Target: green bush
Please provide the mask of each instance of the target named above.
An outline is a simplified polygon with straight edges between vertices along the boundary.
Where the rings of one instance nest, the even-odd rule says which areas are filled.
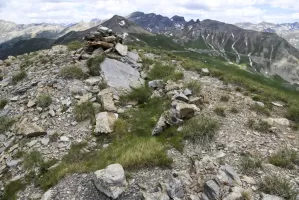
[[[27,75],[25,71],[21,70],[21,71],[17,73],[12,76],[12,83],[15,84],[20,81],[24,79]]]
[[[208,142],[214,139],[216,135],[219,125],[216,120],[206,117],[204,117],[200,116],[202,117],[196,117],[189,120],[184,123],[182,133],[187,139],[198,140],[204,143]]]
[[[254,172],[257,169],[261,169],[262,167],[262,160],[263,160],[261,156],[259,155],[244,155],[246,156],[242,156],[240,160],[240,165],[241,169],[245,174],[249,174]]]
[[[268,108],[261,106],[257,104],[253,104],[250,108],[250,110],[254,111],[258,114],[269,116],[271,115],[270,110]]]
[[[296,122],[297,123],[299,123],[299,109],[298,105],[293,105],[289,107],[287,113],[287,118]]]
[[[260,120],[256,121],[252,119],[249,119],[248,122],[249,129],[250,128],[260,132],[265,132],[265,133],[269,132],[269,131],[271,127],[272,126],[268,124],[268,122]]]
[[[105,57],[102,55],[98,55],[100,56],[93,57],[88,59],[86,65],[87,63],[87,66],[89,70],[89,74],[93,76],[97,76],[100,75],[100,64],[104,61]]]
[[[8,101],[5,99],[0,99],[0,111],[2,109],[7,105]]]
[[[85,75],[81,68],[74,65],[73,66],[69,66],[65,67],[60,70],[60,75],[65,78],[70,79],[83,79]]]
[[[285,148],[284,148],[271,155],[268,160],[269,160],[270,163],[276,166],[287,168],[293,168],[295,164],[299,164],[299,156],[297,152],[291,149]]]
[[[125,95],[121,97],[121,100],[124,104],[124,102],[133,101],[138,101],[138,103],[142,104],[148,101],[150,97],[152,92],[150,88],[147,86],[143,86],[141,87],[132,89],[132,91],[128,94]]]
[[[46,108],[51,105],[52,101],[52,99],[50,95],[42,94],[44,95],[41,95],[38,97],[36,103],[37,101],[37,106],[42,108]]]
[[[79,41],[73,41],[69,43],[68,42],[67,47],[69,51],[73,51],[79,49],[85,45],[81,42]]]
[[[25,189],[26,188],[26,184],[21,180],[15,180],[17,181],[13,181],[9,183],[5,186],[1,200],[16,200],[17,198],[17,193],[20,191]]]
[[[220,101],[224,102],[228,102],[230,97],[227,95],[223,95],[222,97],[221,95]]]
[[[194,93],[192,94],[199,95],[201,91],[201,86],[199,82],[200,81],[192,80],[190,81],[188,81],[185,86],[185,87],[189,89]]]
[[[4,133],[5,132],[13,125],[15,121],[13,119],[3,116],[1,117],[0,118],[0,133]]]
[[[35,150],[33,151],[29,152],[31,153],[26,153],[24,156],[24,163],[23,161],[24,168],[28,170],[29,169],[33,169],[37,167],[41,166],[44,161],[42,155],[39,151]]]
[[[225,108],[223,107],[216,107],[214,110],[215,113],[220,116],[225,117],[226,117],[225,110]]]
[[[230,112],[235,114],[239,113],[239,111],[236,107],[232,107],[230,110]]]
[[[267,194],[276,195],[286,199],[295,200],[298,193],[299,192],[295,190],[290,182],[286,179],[277,175],[267,175],[267,176],[263,178],[259,185],[259,190]]]
[[[76,121],[83,121],[87,119],[95,120],[95,115],[94,108],[92,102],[87,101],[80,104],[77,104],[74,109],[74,113]]]

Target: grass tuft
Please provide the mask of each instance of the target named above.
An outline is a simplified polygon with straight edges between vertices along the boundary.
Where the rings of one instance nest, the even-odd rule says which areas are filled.
[[[21,71],[17,73],[12,76],[12,83],[15,84],[16,84],[25,78],[27,75],[25,71],[21,70]]]
[[[121,97],[121,102],[136,101],[138,101],[138,103],[142,104],[148,101],[151,95],[152,91],[147,85],[137,88],[132,89],[132,91],[128,94]]]
[[[7,105],[8,101],[5,99],[0,99],[0,111],[2,109]]]
[[[190,80],[192,81],[188,81],[185,86],[185,87],[189,89],[194,93],[192,94],[199,95],[201,91],[201,86],[199,82],[200,81]]]
[[[204,145],[204,143],[212,141],[215,137],[216,136],[219,125],[216,120],[206,117],[200,116],[202,117],[199,117],[193,118],[185,122],[185,123],[183,127],[182,133],[187,139],[198,140],[202,142]]]
[[[230,110],[230,112],[235,114],[239,113],[239,111],[236,107],[232,107]]]
[[[225,110],[225,108],[223,107],[216,107],[214,110],[214,112],[218,115],[222,117],[226,117]]]
[[[8,117],[3,116],[1,117],[0,118],[0,133],[3,133],[9,130],[9,128],[13,125],[15,121],[12,119]]]
[[[17,193],[20,191],[25,189],[26,188],[26,184],[21,180],[15,180],[17,181],[13,181],[9,183],[5,186],[1,200],[16,200],[17,198]]]
[[[223,102],[228,102],[230,98],[228,95],[223,95],[222,97],[221,95],[220,101]]]
[[[276,195],[286,199],[296,199],[296,197],[298,193],[293,187],[290,182],[286,179],[277,175],[267,175],[267,176],[263,178],[259,185],[259,190],[267,194]]]
[[[258,114],[264,115],[266,116],[270,116],[271,114],[269,109],[265,107],[263,107],[257,104],[255,104],[251,106],[250,109],[250,110],[254,111]]]
[[[87,66],[89,70],[89,74],[93,76],[97,76],[100,75],[100,64],[104,61],[105,57],[102,55],[98,55],[100,56],[93,57],[88,59],[86,65],[87,63]]]
[[[291,106],[288,108],[287,114],[287,118],[297,123],[299,123],[299,107],[297,106],[293,106],[295,105]]]
[[[52,100],[51,96],[46,94],[41,94],[43,95],[38,96],[37,100],[36,103],[37,101],[37,106],[42,108],[46,108],[51,105],[52,101]]]
[[[299,156],[297,152],[291,149],[285,148],[283,148],[270,156],[268,160],[269,160],[270,163],[276,166],[286,168],[290,168],[290,169],[294,168],[294,165],[299,164]]]
[[[94,108],[92,102],[87,101],[80,104],[77,104],[74,109],[74,113],[76,121],[83,121],[87,119],[95,120],[94,119],[95,117],[95,113]]]
[[[68,50],[71,51],[77,50],[85,45],[81,42],[79,41],[73,41],[67,44],[67,46]]]
[[[248,123],[248,127],[252,129],[257,131],[262,132],[268,133],[270,131],[271,125],[268,124],[268,122],[260,120],[256,121],[252,119],[249,119],[247,125]]]
[[[262,160],[263,160],[261,156],[259,155],[244,155],[246,156],[242,156],[240,160],[240,165],[241,169],[245,174],[249,174],[254,173],[255,170],[257,169],[261,169],[262,167]]]
[[[77,66],[73,65],[74,66],[69,66],[65,67],[60,70],[60,76],[61,76],[68,79],[82,79],[86,76],[85,75],[81,68]]]
[[[173,80],[175,81],[179,80],[183,78],[183,73],[181,72],[176,71],[174,66],[172,65],[162,65],[161,63],[157,62],[156,61],[153,68],[149,70],[148,75],[149,79],[152,80],[162,79],[165,81],[169,80]]]

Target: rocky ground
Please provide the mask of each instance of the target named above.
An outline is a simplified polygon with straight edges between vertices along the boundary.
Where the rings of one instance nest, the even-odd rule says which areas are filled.
[[[267,161],[268,156],[283,148],[289,148],[298,153],[298,133],[290,128],[290,121],[284,118],[285,108],[281,102],[273,102],[271,113],[271,117],[258,113],[250,108],[257,104],[264,108],[264,103],[254,101],[250,96],[246,96],[245,89],[229,84],[225,84],[216,78],[211,77],[206,69],[200,73],[184,70],[180,62],[172,61],[179,71],[183,73],[183,80],[175,82],[164,82],[160,80],[149,82],[149,86],[153,88],[153,95],[160,95],[164,93],[172,98],[172,107],[161,116],[152,132],[153,135],[160,134],[168,125],[180,125],[180,121],[198,115],[204,115],[216,119],[220,125],[215,141],[205,145],[199,142],[185,141],[183,152],[173,149],[169,149],[166,154],[174,161],[170,169],[156,167],[135,171],[126,177],[121,165],[111,165],[103,171],[98,171],[94,173],[74,174],[66,177],[45,193],[40,189],[31,184],[17,194],[17,199],[35,199],[52,200],[74,199],[78,200],[97,199],[121,199],[125,200],[140,199],[153,200],[184,199],[193,200],[202,199],[206,200],[219,199],[231,200],[244,199],[284,199],[281,197],[268,195],[260,192],[259,185],[260,179],[269,174],[277,174],[289,180],[294,190],[299,191],[298,164],[291,169],[274,166]],[[128,52],[123,47],[120,53],[114,52],[110,53],[101,65],[101,74],[97,76],[91,76],[85,80],[73,79],[67,79],[60,75],[61,68],[71,65],[75,65],[87,73],[86,60],[78,61],[77,57],[82,57],[82,51],[69,52],[65,46],[56,46],[49,50],[45,50],[25,56],[11,57],[0,65],[1,73],[3,77],[0,83],[1,99],[8,99],[8,103],[0,112],[0,116],[14,118],[16,122],[10,129],[0,134],[0,167],[2,192],[7,183],[23,178],[28,173],[23,166],[24,159],[18,156],[19,152],[29,152],[33,150],[38,150],[46,160],[54,159],[59,160],[68,153],[72,143],[79,143],[83,141],[88,141],[87,152],[97,146],[97,138],[92,132],[101,134],[113,132],[113,125],[120,114],[125,112],[136,104],[125,105],[119,104],[119,98],[123,92],[142,85],[146,79],[147,69],[142,68],[142,63],[138,53],[149,59],[159,60],[159,56],[135,50]],[[100,107],[94,126],[89,120],[80,122],[76,119],[73,111],[76,105],[91,101],[95,107]],[[247,154],[252,155],[259,154],[263,161],[262,166],[253,173],[245,173],[240,164],[242,157]],[[248,123],[249,119],[266,121],[270,126],[267,133],[249,128]],[[19,72],[21,67],[25,60],[30,60],[30,64],[25,69],[27,76],[15,84],[11,84],[12,76]],[[192,90],[186,91],[183,84],[192,80],[201,84],[201,96],[192,94]],[[44,106],[38,102],[39,97],[46,94],[50,96],[52,100],[49,106]],[[214,110],[219,107],[224,108],[225,116],[217,115]],[[102,89],[103,79],[108,88]],[[86,59],[91,56],[86,54]],[[229,97],[223,100],[223,96]]]

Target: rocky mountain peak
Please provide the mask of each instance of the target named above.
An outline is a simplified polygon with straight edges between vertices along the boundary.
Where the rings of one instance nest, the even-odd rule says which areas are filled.
[[[172,17],[171,20],[175,22],[185,23],[186,22],[184,17],[176,15]]]

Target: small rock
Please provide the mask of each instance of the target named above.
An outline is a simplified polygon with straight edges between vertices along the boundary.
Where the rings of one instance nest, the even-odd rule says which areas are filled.
[[[19,127],[18,132],[20,134],[22,134],[28,137],[34,137],[42,135],[46,135],[47,134],[46,131],[45,131],[39,126],[35,124],[27,122],[27,118],[26,118],[17,126]]]
[[[29,100],[27,104],[27,107],[30,108],[36,105],[36,103],[34,101],[30,100]]]
[[[87,93],[85,94],[82,96],[81,96],[79,101],[78,104],[79,105],[90,100],[92,98],[92,94],[91,93]]]
[[[31,142],[27,143],[27,146],[30,147],[34,146],[38,141],[39,140],[32,140]]]
[[[119,43],[117,43],[115,47],[115,49],[120,55],[125,56],[128,54],[128,47],[125,45],[123,45]]]
[[[15,96],[11,98],[10,101],[14,102],[18,101],[19,97],[20,96]]]
[[[244,176],[242,177],[242,181],[243,181],[249,184],[256,185],[257,184],[254,178],[253,177]]]
[[[55,111],[51,109],[49,112],[49,115],[53,117],[55,116]]]
[[[261,107],[265,107],[264,103],[262,102],[256,101],[255,104]]]
[[[180,113],[180,117],[183,119],[187,118],[185,119],[192,118],[194,116],[197,111],[199,111],[199,108],[195,107],[197,106],[193,104],[182,103],[178,103],[176,106],[176,110]]]
[[[49,190],[42,195],[44,196],[42,196],[41,200],[50,200],[52,197],[52,192],[53,192],[51,189]]]
[[[180,93],[176,95],[173,97],[173,100],[176,100],[174,99],[185,102],[187,103],[189,100],[187,96],[182,93]]]
[[[283,107],[284,105],[280,103],[276,102],[271,102],[272,105],[279,107]]]
[[[60,139],[60,141],[65,142],[69,142],[71,140],[69,138],[65,136],[61,136]]]
[[[180,199],[184,197],[185,195],[185,194],[182,183],[181,182],[179,179],[175,178],[171,175],[169,175],[166,179],[166,184],[165,182],[167,192],[170,198],[171,197],[173,199],[178,198]]]
[[[239,176],[230,165],[224,165],[220,167],[219,172],[219,176],[218,174],[219,179],[225,183],[232,185],[236,184],[240,185],[242,184],[241,180]]]
[[[208,76],[210,73],[208,69],[206,68],[202,68],[201,70],[201,74],[204,76]]]
[[[50,140],[49,138],[42,138],[41,141],[42,145],[48,145],[48,144]]]
[[[102,80],[103,79],[99,76],[93,76],[95,77],[91,77],[85,80],[86,85],[91,86],[98,85]]]
[[[220,187],[218,183],[214,180],[211,180],[207,181],[204,185],[204,196],[208,197],[207,198],[203,198],[206,199],[213,200],[220,199]]]
[[[189,99],[189,103],[191,104],[195,104],[197,106],[203,105],[204,101],[203,98],[197,97],[192,97]]]
[[[99,191],[104,193],[109,197],[113,199],[117,199],[124,191],[128,184],[125,177],[125,173],[123,167],[119,164],[112,164],[102,170],[99,170],[95,172],[96,178],[94,179],[94,183],[96,187]]]
[[[285,199],[278,196],[265,194],[262,199],[263,200],[283,200]]]
[[[288,119],[284,118],[268,118],[263,121],[266,121],[269,125],[273,126],[274,125],[289,126],[290,126],[290,123]]]
[[[165,85],[164,81],[162,80],[154,80],[149,82],[148,81],[148,86],[154,89],[159,89],[157,88],[161,89],[164,89]]]
[[[95,133],[109,133],[113,132],[114,124],[118,117],[118,114],[109,112],[102,112],[96,115],[96,120]]]
[[[21,162],[23,161],[20,159],[16,159],[18,160],[10,160],[8,161],[7,159],[6,164],[8,167],[12,167],[16,166]]]
[[[187,88],[186,88],[183,93],[185,94],[183,95],[190,96],[192,95],[192,91]]]

